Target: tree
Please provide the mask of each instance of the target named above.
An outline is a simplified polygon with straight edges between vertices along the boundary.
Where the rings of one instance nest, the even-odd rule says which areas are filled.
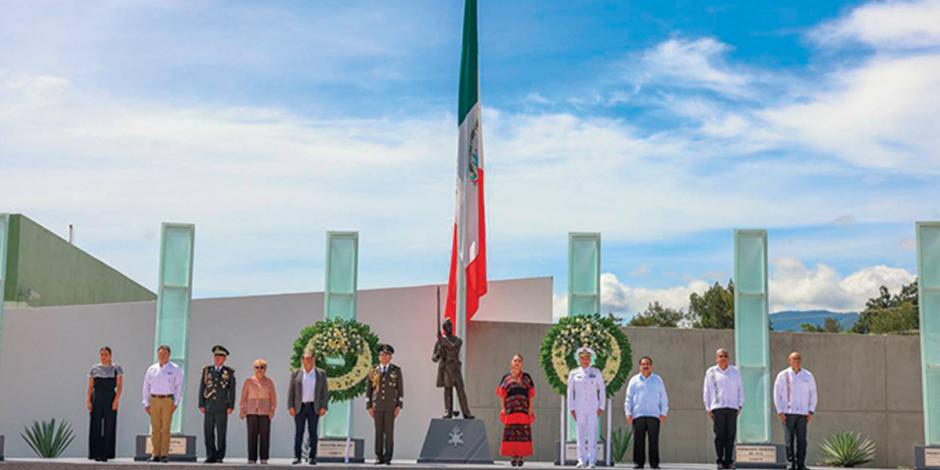
[[[824,333],[842,333],[844,330],[840,322],[835,317],[826,317],[822,327],[809,323],[805,323],[801,325],[801,330],[805,332]]]
[[[717,282],[703,294],[694,293],[690,295],[689,318],[693,327],[697,328],[718,329],[734,329],[734,283],[729,280],[727,287],[723,287]]]
[[[863,334],[874,333],[878,334],[907,332],[918,329],[918,294],[917,279],[911,283],[902,287],[897,294],[891,294],[890,290],[885,286],[880,287],[878,296],[869,299],[866,303],[866,309],[860,313],[859,319],[852,328],[851,332]]]
[[[639,327],[648,327],[652,326],[659,327],[677,327],[679,323],[686,317],[686,313],[681,309],[675,309],[663,307],[658,301],[649,304],[646,310],[633,317],[628,324],[628,326]]]

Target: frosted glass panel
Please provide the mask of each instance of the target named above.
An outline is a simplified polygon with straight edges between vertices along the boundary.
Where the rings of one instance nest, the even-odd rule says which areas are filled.
[[[3,327],[4,317],[4,309],[6,266],[8,240],[9,214],[0,214],[0,350],[2,350]]]
[[[752,334],[742,334],[738,339],[736,349],[737,363],[740,365],[765,367],[765,356],[767,345],[760,331],[766,328],[764,306],[764,297],[760,295],[748,295],[740,294],[738,298],[736,308],[736,328],[743,332],[748,332]]]
[[[342,319],[351,320],[357,317],[356,297],[357,292],[358,248],[358,232],[327,232],[327,258],[326,278],[324,298],[324,315],[326,319]],[[351,402],[345,401],[331,404],[320,428],[321,435],[332,437],[346,437],[350,429],[349,423]]]
[[[346,237],[331,237],[330,259],[331,291],[337,293],[353,293],[356,287],[355,283],[356,245],[354,239]]]
[[[759,236],[748,235],[737,237],[737,250],[736,254],[737,262],[736,271],[739,277],[736,280],[736,289],[740,289],[743,293],[759,293],[763,292],[765,270],[764,263],[763,238]]]
[[[769,412],[764,411],[769,409],[769,384],[768,377],[763,367],[756,368],[750,367],[740,367],[745,398],[745,405],[738,420],[738,442],[755,443],[769,442]],[[755,406],[746,406],[751,404]]]
[[[930,423],[927,429],[925,437],[927,445],[940,445],[940,411],[940,368],[936,367],[928,367],[925,374],[926,394],[924,402],[926,406],[924,412],[925,422]]]
[[[581,237],[573,238],[571,244],[572,251],[570,256],[572,265],[572,269],[575,275],[572,280],[572,293],[592,295],[598,291],[598,281],[597,276],[599,259],[598,246],[598,240],[593,238]]]
[[[187,290],[178,288],[164,288],[159,300],[160,304],[160,318],[158,336],[158,342],[171,347],[173,358],[186,358],[186,348],[190,299]]]
[[[569,305],[569,310],[572,315],[588,315],[598,313],[597,311],[596,296],[589,296],[573,295],[569,297],[570,307]]]
[[[165,233],[164,246],[164,259],[165,263],[163,269],[163,284],[176,287],[184,287],[189,285],[189,265],[191,257],[191,249],[192,245],[191,234],[188,229],[178,228],[167,228]]]
[[[734,232],[735,334],[735,346],[737,363],[741,370],[745,401],[738,423],[738,441],[745,443],[767,443],[770,438],[771,411],[769,405],[770,390],[769,375],[769,342],[767,298],[767,267],[766,263],[767,241],[766,230],[739,230]]]
[[[940,288],[940,225],[926,225],[921,227],[919,235],[920,249],[920,256],[922,260],[922,264],[920,267],[920,281],[924,287],[931,288]]]

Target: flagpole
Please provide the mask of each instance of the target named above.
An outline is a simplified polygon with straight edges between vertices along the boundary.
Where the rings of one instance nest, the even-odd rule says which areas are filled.
[[[463,248],[466,223],[466,205],[462,204],[458,215],[457,246],[457,261],[456,280],[457,284],[455,322],[455,332],[458,338],[460,338],[463,344],[459,351],[459,357],[461,365],[461,376],[466,377],[466,353],[468,345],[466,336],[467,328],[467,302],[466,269],[462,255],[464,252]],[[462,193],[466,188],[461,188]]]

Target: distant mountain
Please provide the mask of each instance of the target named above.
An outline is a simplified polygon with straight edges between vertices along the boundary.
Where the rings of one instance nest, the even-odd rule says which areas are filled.
[[[806,311],[781,311],[770,314],[770,320],[774,331],[801,331],[801,324],[808,323],[822,327],[826,318],[833,317],[838,320],[844,329],[850,329],[859,318],[858,312],[849,312],[845,313],[826,310],[808,310]]]

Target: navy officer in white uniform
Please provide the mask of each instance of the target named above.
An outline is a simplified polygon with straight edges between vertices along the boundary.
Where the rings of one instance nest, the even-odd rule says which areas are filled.
[[[577,354],[580,367],[573,369],[569,374],[567,385],[567,406],[575,420],[578,438],[577,445],[578,468],[594,468],[596,461],[597,423],[598,417],[604,412],[606,399],[606,388],[603,376],[600,370],[590,366],[594,351],[587,347],[582,347],[577,350]]]

